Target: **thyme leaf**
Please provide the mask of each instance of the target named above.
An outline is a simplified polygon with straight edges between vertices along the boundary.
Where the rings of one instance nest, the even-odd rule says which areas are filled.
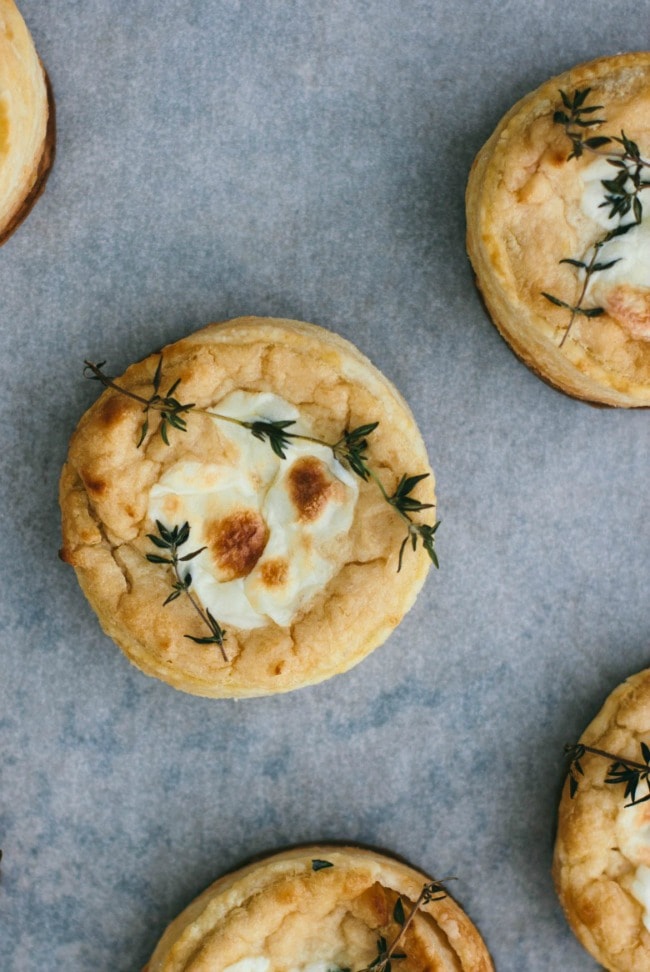
[[[542,296],[551,303],[569,311],[569,321],[559,344],[560,348],[564,345],[578,317],[595,318],[606,313],[603,307],[585,307],[584,303],[591,278],[595,273],[607,271],[620,260],[600,261],[598,257],[603,247],[613,239],[626,233],[642,222],[644,208],[639,194],[650,185],[647,177],[650,165],[641,155],[638,144],[622,131],[620,136],[588,135],[586,130],[605,123],[605,118],[594,118],[593,115],[603,109],[602,105],[586,106],[585,102],[592,89],[577,89],[571,94],[561,90],[559,92],[564,110],[555,110],[552,121],[563,126],[572,148],[566,160],[580,157],[587,151],[601,155],[605,145],[609,147],[604,156],[609,164],[618,171],[614,178],[601,180],[604,192],[600,208],[608,208],[608,219],[631,217],[630,221],[619,225],[606,233],[592,245],[590,253],[586,259],[563,258],[558,262],[572,265],[584,274],[581,290],[576,303],[570,303],[550,293],[542,292]]]
[[[182,573],[179,565],[190,561],[200,554],[206,547],[202,547],[179,557],[179,548],[189,541],[190,527],[188,522],[168,528],[161,521],[155,520],[158,534],[147,534],[147,538],[157,549],[167,551],[167,556],[155,553],[146,554],[146,559],[151,563],[158,565],[168,565],[171,569],[171,591],[163,603],[164,607],[184,594],[209,630],[210,634],[204,637],[184,636],[197,644],[206,645],[214,644],[219,647],[224,661],[229,661],[224,647],[225,631],[207,608],[203,608],[191,591],[192,577],[189,571]]]
[[[432,902],[445,899],[449,895],[442,882],[432,881],[424,885],[415,903],[407,916],[405,912],[403,900],[398,895],[393,910],[393,921],[400,927],[394,938],[390,941],[383,935],[378,936],[376,944],[377,956],[361,972],[391,972],[392,962],[408,958],[407,953],[398,949],[404,940],[407,931],[419,910],[424,906]]]
[[[362,480],[367,481],[370,476],[370,471],[367,465],[367,454],[368,444],[367,437],[375,431],[379,423],[375,422],[363,425],[351,430],[346,430],[341,439],[331,447],[335,456],[340,462],[347,463],[350,467]]]
[[[161,419],[158,431],[164,443],[169,446],[168,431],[169,427],[182,431],[186,431],[186,421],[182,415],[195,408],[194,402],[183,404],[173,396],[180,382],[179,378],[164,395],[159,394],[162,372],[162,355],[160,355],[155,373],[152,381],[153,393],[148,399],[132,392],[116,382],[113,377],[105,374],[102,370],[106,362],[93,363],[88,360],[84,361],[85,369],[85,376],[90,379],[99,381],[104,387],[110,388],[139,402],[143,405],[143,411],[145,415],[140,431],[140,435],[136,447],[139,448],[144,442],[149,430],[148,412],[152,409],[161,413]]]
[[[259,420],[248,423],[243,423],[245,428],[249,428],[253,436],[261,441],[268,440],[274,453],[281,459],[286,459],[286,450],[289,445],[290,436],[285,430],[296,423],[292,420],[286,421]]]
[[[379,425],[377,421],[347,429],[334,444],[312,436],[289,430],[296,424],[294,420],[259,419],[247,421],[213,411],[196,407],[195,403],[182,403],[174,396],[181,379],[176,380],[164,395],[161,394],[163,356],[160,354],[152,381],[153,393],[148,399],[129,390],[103,371],[105,361],[97,363],[85,361],[85,376],[142,404],[145,417],[140,430],[137,449],[144,443],[149,431],[148,413],[152,409],[160,413],[161,419],[158,430],[163,442],[169,446],[169,428],[185,433],[187,428],[186,413],[193,412],[208,415],[214,420],[227,422],[248,430],[256,439],[269,444],[273,452],[282,460],[286,459],[288,449],[292,440],[308,441],[330,449],[334,457],[365,482],[374,481],[385,500],[406,522],[406,535],[399,549],[397,572],[401,570],[404,552],[409,544],[415,552],[419,542],[437,569],[439,564],[435,546],[435,536],[439,521],[429,524],[413,521],[412,514],[435,508],[433,504],[421,502],[411,495],[418,483],[428,477],[428,473],[413,476],[403,475],[392,495],[388,494],[381,480],[371,467],[368,460],[369,438]],[[223,633],[218,624],[213,625],[206,613],[203,617],[211,632],[210,639],[201,638],[198,643],[216,643],[222,647]],[[169,563],[176,570],[177,563],[197,555],[198,551],[191,555],[172,561],[161,559],[150,562]],[[168,543],[162,535],[155,540],[149,535],[155,545],[162,547]],[[594,316],[597,311],[576,309],[576,313]],[[566,307],[570,306],[549,295],[545,295],[553,302]],[[183,592],[179,589],[172,599]]]
[[[567,769],[570,797],[574,798],[579,787],[580,779],[584,774],[582,763],[585,754],[591,754],[610,761],[605,783],[611,785],[624,785],[624,799],[629,799],[628,807],[650,800],[650,747],[642,741],[640,745],[642,762],[628,759],[606,751],[579,743],[565,745],[565,751],[568,761]],[[647,791],[643,796],[637,796],[638,787],[644,787]]]

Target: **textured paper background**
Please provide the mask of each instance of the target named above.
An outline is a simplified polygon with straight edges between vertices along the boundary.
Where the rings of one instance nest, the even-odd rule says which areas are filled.
[[[574,740],[615,684],[649,663],[649,415],[591,409],[550,390],[517,362],[485,317],[464,254],[463,190],[471,160],[504,111],[526,91],[582,59],[650,45],[647,21],[637,2],[389,0],[204,0],[22,1],[22,8],[52,79],[58,109],[58,157],[44,198],[0,254],[1,376],[2,676],[0,683],[0,844],[4,851],[0,889],[0,967],[4,970],[131,972],[141,967],[168,920],[211,880],[249,855],[310,839],[342,838],[389,847],[438,876],[456,875],[453,891],[479,925],[501,972],[585,972],[595,967],[567,930],[549,874],[564,741]],[[55,557],[60,540],[56,490],[68,436],[98,389],[80,378],[82,358],[106,359],[114,370],[207,322],[247,313],[296,317],[328,326],[354,341],[405,393],[421,426],[439,482],[441,567],[391,640],[348,675],[289,696],[236,703],[187,698],[135,671],[101,632],[70,570]]]

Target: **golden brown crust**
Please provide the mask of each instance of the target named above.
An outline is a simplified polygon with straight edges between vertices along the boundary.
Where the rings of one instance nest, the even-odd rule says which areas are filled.
[[[630,852],[625,834],[639,822],[636,816],[648,806],[625,807],[624,786],[605,783],[611,761],[588,754],[580,761],[585,775],[580,777],[576,795],[571,798],[567,781],[560,804],[553,873],[559,896],[570,925],[583,946],[606,968],[615,972],[636,972],[650,967],[650,935],[643,922],[644,908],[631,889],[639,862],[638,851]],[[650,668],[629,678],[610,695],[599,713],[582,735],[580,742],[624,758],[640,760],[640,741],[650,741]]]
[[[568,323],[568,311],[547,301],[543,291],[571,302],[577,300],[580,284],[574,267],[559,262],[565,257],[579,258],[602,235],[603,229],[582,213],[580,202],[583,186],[581,174],[593,161],[592,155],[566,160],[571,148],[562,125],[553,122],[553,113],[562,108],[559,92],[590,88],[589,104],[602,104],[605,124],[591,132],[617,134],[623,129],[638,141],[646,155],[650,152],[650,53],[640,52],[604,58],[583,64],[549,81],[517,103],[503,118],[473,164],[467,188],[467,248],[485,304],[497,328],[519,358],[548,383],[570,395],[599,404],[628,407],[650,406],[650,341],[642,326],[648,309],[637,293],[633,299],[618,297],[606,302],[608,312],[597,318],[578,317],[564,346],[559,347]]]
[[[104,629],[140,669],[186,691],[213,697],[266,695],[310,684],[347,670],[383,641],[413,603],[431,562],[423,549],[405,552],[402,570],[397,574],[397,559],[405,525],[371,482],[359,482],[359,494],[350,531],[330,544],[338,567],[334,576],[287,628],[273,623],[249,631],[228,627],[226,664],[215,646],[197,645],[184,636],[207,634],[186,597],[161,607],[171,588],[166,570],[145,560],[152,548],[147,536],[155,527],[147,516],[149,492],[168,468],[181,461],[210,462],[228,447],[215,422],[197,410],[213,406],[234,390],[278,393],[311,422],[314,435],[335,443],[346,429],[379,420],[370,440],[369,462],[391,492],[402,475],[430,472],[424,445],[407,405],[392,385],[349,342],[317,326],[276,319],[245,318],[209,326],[163,350],[163,391],[179,378],[181,400],[197,403],[184,433],[171,430],[167,447],[156,432],[160,413],[149,412],[149,432],[141,448],[137,447],[143,415],[139,403],[107,389],[82,418],[72,438],[59,489],[63,516],[63,559],[71,564]],[[241,522],[215,525],[209,548],[235,574],[249,567],[267,538],[247,514]],[[320,467],[307,463],[292,484],[293,498],[307,517],[334,487]],[[150,396],[158,354],[129,367],[119,382],[138,394]],[[269,588],[282,583],[288,566],[281,556],[268,562],[262,580]],[[416,488],[421,501],[434,502],[432,476]],[[234,556],[232,541],[246,539]]]
[[[268,972],[322,963],[322,967],[363,969],[376,957],[378,934],[392,942],[400,929],[391,918],[395,902],[400,896],[407,916],[429,878],[406,864],[378,852],[347,846],[317,845],[286,851],[242,868],[218,880],[185,909],[167,929],[146,968],[146,972],[219,972],[245,959],[268,960]],[[398,962],[404,972],[492,972],[493,966],[482,937],[463,910],[450,896],[421,907],[400,946],[408,956]],[[328,862],[333,866],[314,871],[313,860]]]
[[[54,99],[49,79],[39,59],[26,26],[13,0],[0,0],[0,117],[0,246],[6,241],[24,220],[43,191],[54,159],[56,135]]]

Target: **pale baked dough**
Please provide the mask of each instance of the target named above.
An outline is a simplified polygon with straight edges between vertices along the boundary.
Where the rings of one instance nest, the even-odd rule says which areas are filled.
[[[166,930],[144,972],[224,972],[239,963],[238,972],[251,972],[259,966],[270,972],[301,972],[349,969],[354,972],[365,969],[377,955],[377,937],[384,936],[390,945],[400,929],[392,919],[395,902],[400,897],[407,917],[429,877],[389,856],[358,848],[318,845],[287,851],[250,865],[218,880],[182,912]],[[408,956],[392,963],[403,972],[492,972],[493,966],[482,937],[465,913],[450,896],[421,907],[398,948]],[[334,866],[314,871],[313,860],[329,862]]]
[[[609,313],[589,319],[579,316],[562,348],[560,344],[568,323],[568,312],[550,303],[541,293],[546,292],[572,303],[578,300],[581,283],[574,267],[558,262],[564,258],[581,259],[604,230],[580,208],[583,191],[582,172],[595,161],[592,153],[568,160],[572,148],[562,125],[553,122],[554,112],[563,110],[559,89],[570,95],[578,89],[592,88],[586,104],[604,106],[597,116],[605,119],[603,125],[588,129],[587,135],[620,135],[621,130],[637,142],[646,160],[650,155],[650,53],[641,52],[602,58],[580,66],[552,79],[517,103],[504,117],[474,162],[467,189],[467,247],[479,287],[494,323],[516,354],[546,381],[572,396],[603,404],[629,407],[650,405],[650,289],[636,295],[625,317],[617,322]],[[639,314],[646,319],[641,332],[634,322]],[[646,214],[650,209],[649,192],[642,195]]]
[[[64,522],[62,558],[73,565],[82,587],[106,631],[138,667],[182,690],[211,697],[254,696],[292,690],[347,670],[385,640],[411,606],[424,581],[431,561],[423,548],[405,550],[401,572],[397,573],[398,555],[406,525],[381,496],[375,484],[358,479],[359,493],[349,534],[335,538],[336,573],[286,627],[273,623],[245,632],[227,624],[227,663],[215,645],[197,645],[184,636],[209,634],[184,596],[163,607],[171,588],[167,570],[144,559],[153,549],[146,535],[156,530],[147,513],[150,491],[168,468],[181,461],[217,462],[224,446],[217,425],[203,414],[189,413],[186,433],[170,430],[168,447],[157,433],[160,413],[151,411],[149,433],[141,448],[136,447],[143,418],[140,404],[112,390],[106,390],[82,419],[72,438],[59,489]],[[200,408],[213,407],[234,390],[276,393],[298,408],[323,440],[334,443],[345,430],[379,420],[379,426],[369,439],[368,461],[391,493],[402,475],[431,473],[425,448],[409,408],[391,383],[350,343],[323,328],[299,322],[272,319],[244,318],[225,323],[213,324],[162,350],[163,391],[180,377],[179,398]],[[131,366],[119,382],[148,398],[159,359],[158,354]],[[432,474],[413,492],[422,502],[434,502]],[[431,516],[415,515],[427,523],[435,521],[435,510],[426,511]]]
[[[53,160],[55,136],[54,105],[49,84],[26,25],[13,0],[0,0],[0,243],[1,245],[23,220],[42,191]]]
[[[650,829],[640,846],[628,848],[630,827],[643,838],[643,829],[647,828],[650,803],[642,803],[635,807],[626,806],[625,785],[604,783],[612,761],[588,754],[580,761],[585,775],[580,777],[576,795],[571,799],[567,781],[561,799],[554,859],[554,879],[568,921],[580,941],[599,963],[613,972],[643,972],[650,969],[650,934],[644,924],[644,908],[632,890],[638,864],[650,864]],[[615,689],[581,738],[582,743],[628,759],[641,760],[640,742],[650,743],[650,669],[631,677]],[[643,796],[648,791],[641,785],[637,795]]]

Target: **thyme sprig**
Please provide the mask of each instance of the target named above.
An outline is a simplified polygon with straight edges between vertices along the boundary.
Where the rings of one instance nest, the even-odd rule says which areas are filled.
[[[368,966],[359,972],[392,972],[392,961],[401,960],[407,958],[407,954],[399,949],[409,927],[420,909],[429,903],[447,898],[448,893],[442,883],[438,881],[432,881],[424,885],[408,916],[406,916],[402,899],[398,896],[395,902],[392,916],[395,923],[400,926],[399,931],[389,944],[386,936],[379,936],[377,940],[377,956]]]
[[[207,608],[203,608],[191,592],[192,577],[189,571],[182,573],[179,565],[189,562],[207,548],[202,547],[179,557],[178,549],[188,542],[190,531],[189,523],[185,522],[182,526],[166,527],[156,519],[157,534],[147,534],[147,538],[153,543],[155,547],[166,552],[166,556],[159,554],[147,554],[146,558],[150,563],[169,565],[172,573],[172,590],[162,605],[166,606],[184,594],[189,600],[195,610],[210,632],[209,636],[199,637],[184,635],[190,640],[198,644],[205,645],[215,644],[219,646],[224,661],[229,661],[224,647],[225,631]]]
[[[640,746],[643,762],[627,759],[603,750],[579,743],[565,745],[565,753],[568,759],[567,769],[570,797],[574,797],[579,787],[580,777],[585,775],[581,762],[585,754],[591,754],[610,761],[605,783],[612,785],[625,784],[624,797],[631,800],[625,806],[632,806],[650,800],[650,747],[642,741]],[[643,784],[648,791],[645,795],[637,797],[637,790]]]
[[[588,130],[605,123],[605,119],[591,117],[603,109],[602,105],[589,106],[584,104],[592,89],[577,89],[571,96],[560,90],[564,110],[555,111],[553,121],[563,126],[572,147],[567,160],[580,157],[587,151],[603,156],[610,165],[619,171],[614,178],[601,180],[605,193],[599,208],[609,208],[608,217],[622,219],[631,214],[631,221],[617,226],[606,233],[594,243],[585,259],[563,258],[559,262],[574,266],[585,274],[577,301],[573,304],[547,292],[541,293],[549,302],[570,312],[569,322],[559,344],[560,349],[564,345],[578,317],[595,318],[604,315],[605,309],[599,306],[585,307],[584,302],[589,285],[594,274],[608,270],[617,263],[618,259],[603,262],[600,258],[601,250],[612,240],[627,233],[642,222],[643,210],[640,193],[650,186],[644,172],[650,165],[641,155],[638,144],[621,131],[621,136],[591,135]],[[602,152],[605,146],[621,146],[613,149]]]
[[[422,907],[433,902],[446,899],[449,895],[442,881],[433,880],[424,884],[419,895],[407,917],[404,907],[404,903],[400,895],[396,899],[393,907],[392,918],[393,922],[399,926],[399,930],[390,943],[384,934],[379,936],[376,943],[377,955],[369,964],[357,972],[392,972],[392,961],[407,959],[407,954],[397,949],[403,941],[409,927]],[[316,859],[311,862],[313,872],[334,866],[330,861]],[[349,967],[333,966],[331,972],[353,972]]]
[[[341,438],[331,447],[336,459],[350,467],[354,473],[366,482],[372,473],[367,465],[367,454],[368,444],[367,437],[375,431],[379,423],[373,422],[345,432]]]
[[[199,408],[193,403],[182,404],[174,395],[180,383],[180,379],[173,383],[166,395],[159,394],[162,377],[162,355],[160,355],[153,381],[153,394],[148,398],[132,392],[103,372],[104,361],[98,363],[84,362],[86,376],[142,404],[145,415],[137,447],[141,447],[149,430],[148,413],[150,409],[161,412],[162,419],[159,431],[164,443],[169,446],[168,425],[182,432],[186,431],[187,424],[183,414],[191,411],[244,428],[260,441],[267,441],[273,451],[280,459],[284,459],[291,440],[307,441],[330,449],[337,460],[348,467],[363,481],[373,480],[385,500],[398,514],[406,524],[406,533],[399,550],[397,572],[401,571],[404,552],[408,545],[416,552],[419,541],[436,569],[439,565],[435,544],[435,536],[440,521],[429,524],[414,521],[412,514],[434,508],[434,504],[422,503],[410,495],[417,484],[428,477],[428,473],[412,476],[402,475],[394,494],[389,494],[379,477],[368,464],[368,437],[378,428],[379,422],[371,422],[347,431],[333,444],[319,438],[290,430],[295,424],[295,420],[243,420],[208,409]]]
[[[96,380],[106,387],[111,388],[141,403],[145,417],[141,427],[139,439],[137,445],[138,449],[145,440],[149,427],[148,412],[153,409],[161,412],[161,422],[159,428],[159,432],[165,444],[169,446],[168,427],[170,426],[180,431],[186,431],[187,426],[183,414],[195,408],[194,403],[181,404],[174,394],[180,383],[180,379],[173,383],[165,394],[160,395],[160,387],[162,375],[162,355],[160,355],[153,381],[153,393],[148,399],[135,393],[116,383],[115,379],[102,371],[105,361],[96,364],[86,360],[84,363],[86,376],[92,380]]]
[[[559,92],[566,111],[556,111],[553,116],[553,122],[564,125],[566,134],[572,145],[572,150],[567,159],[582,156],[585,148],[596,150],[609,143],[610,139],[605,136],[593,136],[585,137],[587,129],[605,123],[603,118],[592,118],[591,115],[603,109],[603,105],[588,106],[584,104],[591,90],[587,88],[575,91],[571,97],[561,90]]]

